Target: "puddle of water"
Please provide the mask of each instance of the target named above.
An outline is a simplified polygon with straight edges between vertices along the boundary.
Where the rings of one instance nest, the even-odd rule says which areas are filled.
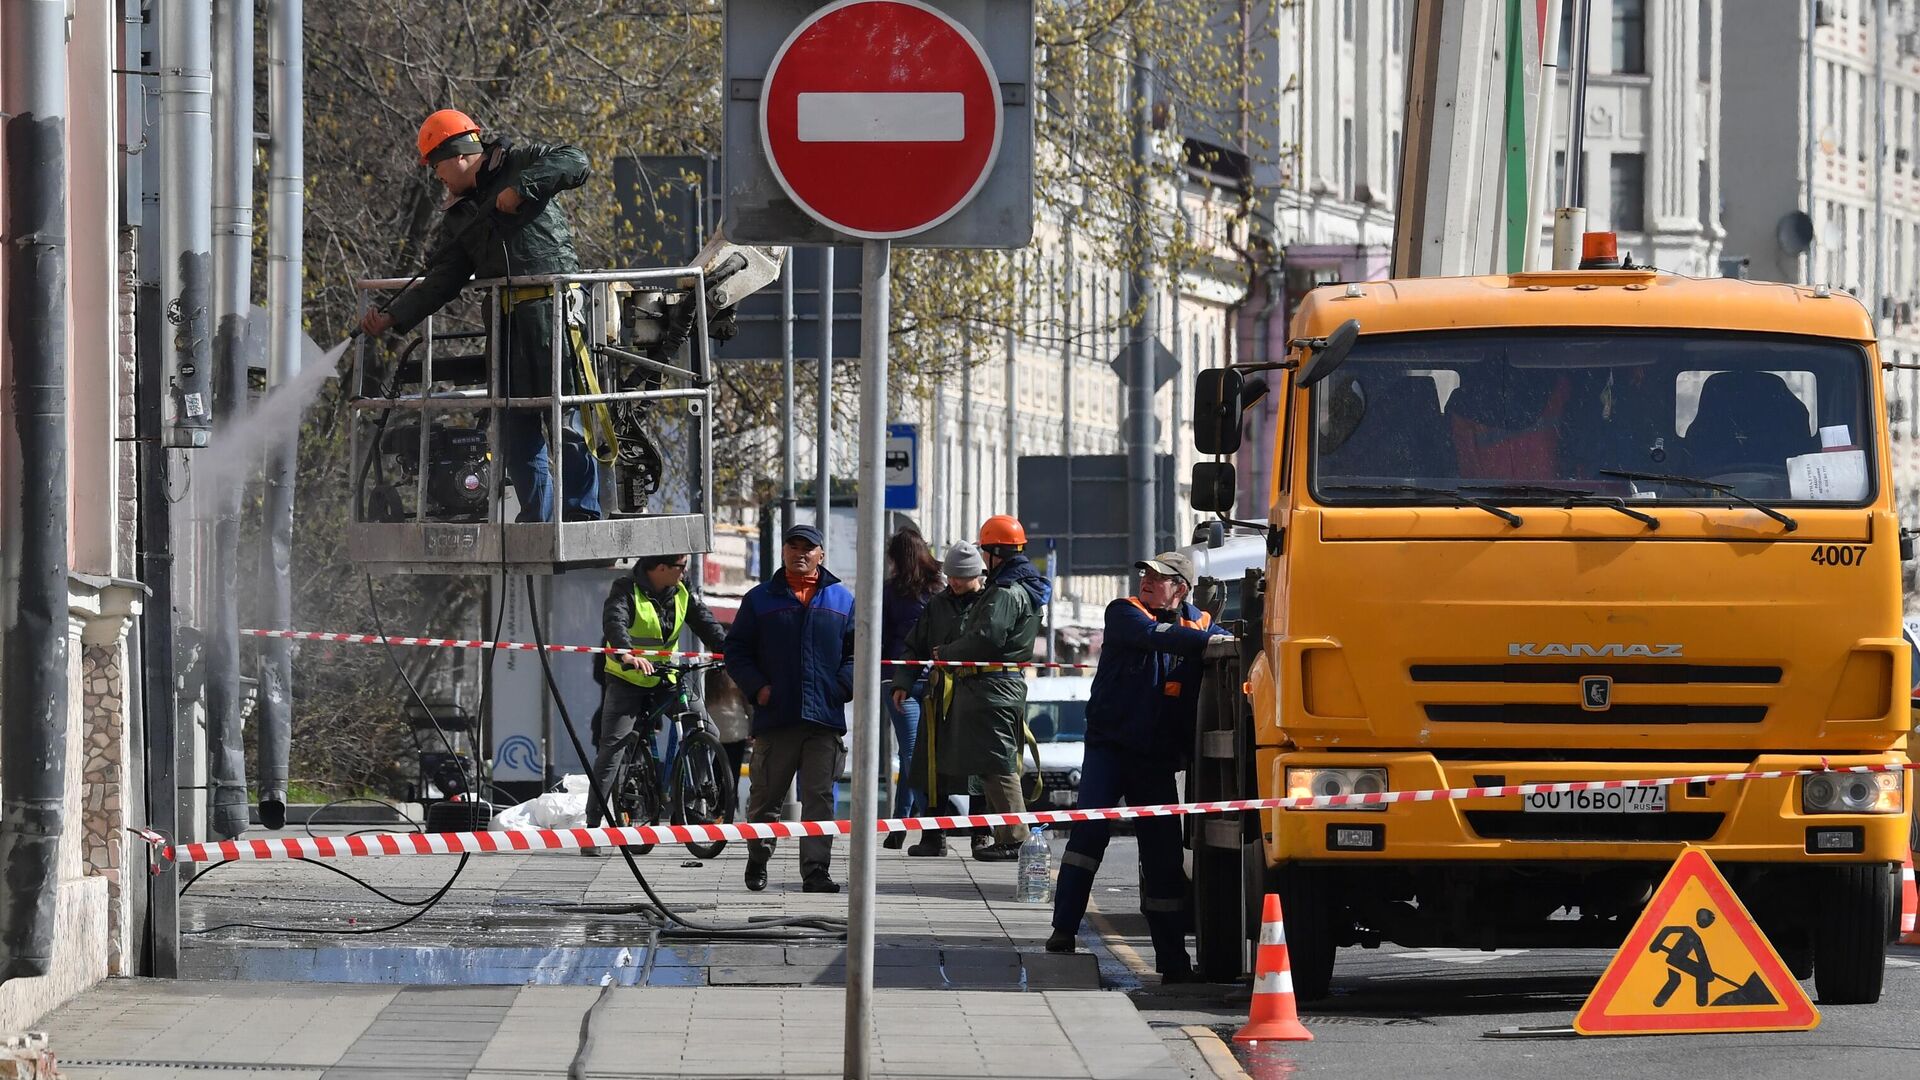
[[[189,977],[267,981],[419,985],[645,985],[648,973],[655,984],[696,985],[705,980],[702,969],[684,967],[648,972],[646,947],[464,948],[391,946],[354,948],[195,949],[189,960]]]

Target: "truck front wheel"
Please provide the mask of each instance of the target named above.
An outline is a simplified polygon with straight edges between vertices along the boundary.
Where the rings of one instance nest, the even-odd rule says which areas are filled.
[[[1892,898],[1887,871],[1880,865],[1853,865],[1832,868],[1827,883],[1827,902],[1818,906],[1814,916],[1814,983],[1821,1004],[1876,1004],[1882,994],[1887,942],[1888,914]]]
[[[1276,890],[1280,897],[1295,994],[1301,1001],[1312,1001],[1328,995],[1335,959],[1335,916],[1337,909],[1332,872],[1324,868],[1287,865],[1276,870]]]

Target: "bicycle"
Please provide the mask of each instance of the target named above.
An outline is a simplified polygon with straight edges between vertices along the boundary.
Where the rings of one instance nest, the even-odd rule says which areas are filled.
[[[621,826],[658,825],[663,810],[670,814],[672,825],[699,825],[731,823],[737,811],[737,777],[711,718],[695,704],[689,685],[695,673],[722,666],[718,661],[684,665],[656,665],[656,670],[675,670],[680,678],[617,745],[613,785],[609,794],[615,822]],[[652,732],[659,723],[666,728],[669,784],[663,793],[659,761],[654,752]],[[688,843],[684,845],[695,858],[707,860],[717,857],[727,844],[726,840]],[[632,845],[635,854],[650,853],[654,844]]]

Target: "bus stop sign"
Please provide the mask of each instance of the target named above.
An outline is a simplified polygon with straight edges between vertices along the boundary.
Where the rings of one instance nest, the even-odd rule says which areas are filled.
[[[760,95],[760,132],[767,159],[781,188],[810,217],[843,234],[874,240],[907,237],[932,229],[960,211],[985,185],[999,151],[1003,125],[1001,92],[992,64],[977,38],[956,20],[918,0],[840,0],[804,18],[774,55]]]

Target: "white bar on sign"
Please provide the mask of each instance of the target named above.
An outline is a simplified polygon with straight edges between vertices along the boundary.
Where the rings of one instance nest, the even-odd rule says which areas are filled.
[[[800,142],[959,142],[965,137],[964,95],[957,92],[823,92],[797,94],[797,135]]]

